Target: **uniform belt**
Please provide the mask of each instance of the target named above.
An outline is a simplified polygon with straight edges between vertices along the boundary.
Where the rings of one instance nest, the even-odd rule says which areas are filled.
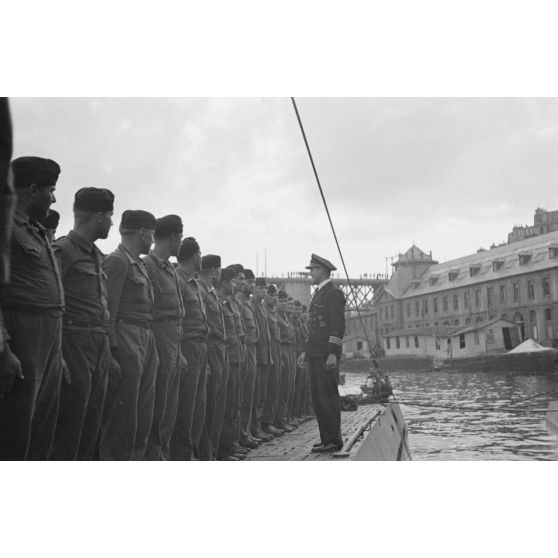
[[[109,332],[108,327],[104,326],[94,325],[85,326],[81,325],[70,325],[64,324],[63,329],[69,331],[85,331],[93,333],[98,333],[103,334],[108,336]]]
[[[125,318],[117,318],[117,322],[120,322],[128,324],[133,325],[147,329],[151,329],[152,326],[152,322],[147,320],[137,320]]]
[[[152,321],[155,322],[162,322],[171,323],[175,325],[182,325],[183,320],[178,318],[156,318]]]
[[[16,304],[2,303],[2,309],[9,311],[18,312],[22,312],[34,314],[39,315],[47,315],[53,317],[61,317],[64,312],[64,307],[60,306],[49,307],[41,306],[34,306],[22,304]]]

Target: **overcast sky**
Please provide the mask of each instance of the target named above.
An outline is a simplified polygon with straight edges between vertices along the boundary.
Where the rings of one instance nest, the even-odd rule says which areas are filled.
[[[119,243],[118,224],[124,209],[146,209],[157,217],[176,212],[185,222],[185,236],[196,236],[203,252],[220,254],[224,264],[239,263],[263,274],[266,251],[268,275],[303,270],[313,251],[342,267],[289,98],[237,99],[11,98],[15,140],[15,155],[39,155],[55,159],[62,167],[54,207],[62,214],[59,236],[71,229],[74,191],[83,186],[108,187],[115,193],[115,224],[107,240],[98,243],[102,251],[109,252]],[[350,275],[386,272],[386,257],[396,256],[414,243],[440,261],[461,257],[504,240],[514,224],[532,224],[535,206],[558,210],[558,99],[302,98],[297,101]]]

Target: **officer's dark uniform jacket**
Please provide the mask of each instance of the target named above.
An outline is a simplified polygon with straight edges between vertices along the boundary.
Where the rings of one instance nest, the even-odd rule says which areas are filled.
[[[246,356],[246,330],[242,316],[242,311],[239,303],[233,296],[228,296],[227,299],[229,306],[233,313],[238,338],[240,342],[240,362],[245,362]]]
[[[107,257],[103,265],[103,269],[107,275],[107,284],[110,318],[110,339],[111,347],[117,347],[116,324],[119,320],[149,328],[153,320],[154,304],[154,297],[152,283],[143,261],[132,256],[123,245],[119,245],[117,249]]]
[[[18,311],[47,312],[52,315],[57,315],[61,316],[64,310],[64,294],[58,262],[53,249],[45,234],[45,230],[40,224],[30,221],[28,217],[17,211],[14,215],[11,244],[11,268],[10,283],[2,288],[2,296],[1,303],[3,308]]]
[[[54,246],[60,260],[62,277],[65,291],[66,309],[64,316],[64,324],[69,326],[102,328],[108,330],[110,317],[108,307],[108,299],[106,281],[107,277],[102,268],[103,262],[103,255],[94,243],[88,241],[76,232],[72,230],[67,236],[58,238]]]
[[[329,281],[316,292],[312,299],[309,310],[308,335],[305,348],[306,357],[327,357],[331,352],[341,358],[342,348],[342,341],[345,331],[345,296],[341,290]]]

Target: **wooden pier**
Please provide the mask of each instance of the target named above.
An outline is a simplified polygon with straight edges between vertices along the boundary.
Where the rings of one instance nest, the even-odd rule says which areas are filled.
[[[397,403],[375,404],[358,406],[356,411],[343,411],[341,428],[344,445],[343,450],[334,454],[330,453],[324,454],[311,452],[313,444],[319,441],[318,427],[315,419],[302,424],[295,430],[260,446],[247,454],[246,460],[259,461],[301,461],[404,460],[410,460],[410,452],[408,447],[406,427]]]

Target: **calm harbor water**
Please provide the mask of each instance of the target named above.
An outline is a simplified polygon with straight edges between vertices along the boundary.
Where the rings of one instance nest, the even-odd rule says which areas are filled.
[[[558,390],[558,375],[534,375],[432,372],[427,373],[400,372],[389,375],[409,429],[409,443],[414,460],[558,460],[558,438],[547,429],[544,412],[516,412],[497,408],[515,401],[553,390]],[[346,372],[345,386],[340,386],[340,395],[360,393],[360,385],[364,383],[367,372]],[[509,409],[545,409],[549,401],[558,399],[558,391],[513,405]],[[448,406],[452,409],[440,409],[432,405]]]

